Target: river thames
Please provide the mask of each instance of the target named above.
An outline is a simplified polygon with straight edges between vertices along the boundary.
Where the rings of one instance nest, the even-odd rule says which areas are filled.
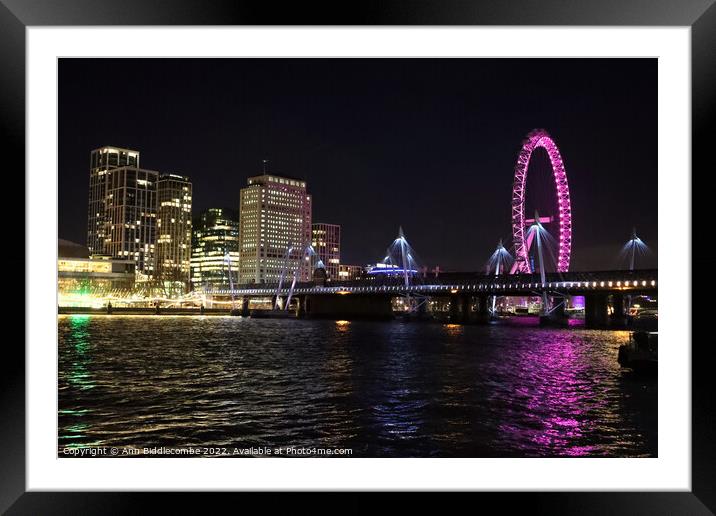
[[[617,364],[618,346],[628,341],[628,332],[538,328],[528,324],[456,325],[435,323],[252,319],[239,317],[59,315],[58,456],[63,450],[96,447],[138,448],[153,447],[293,447],[350,449],[353,457],[552,457],[575,456],[652,457],[657,455],[657,379],[636,376]]]

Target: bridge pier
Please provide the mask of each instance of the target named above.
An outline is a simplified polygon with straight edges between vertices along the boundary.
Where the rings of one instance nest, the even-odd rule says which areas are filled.
[[[625,327],[627,324],[627,316],[625,310],[625,296],[622,294],[618,294],[616,293],[611,295],[611,304],[613,311],[611,315],[611,325],[621,327]]]
[[[249,315],[249,297],[247,296],[242,296],[241,301],[240,315],[243,317],[248,317]]]
[[[488,323],[490,319],[489,308],[489,302],[490,298],[487,294],[483,294],[478,297],[478,306],[477,321],[482,324]]]
[[[420,301],[420,303],[417,308],[418,319],[420,320],[424,320],[428,318],[427,311],[428,299],[424,299]]]
[[[461,298],[461,309],[462,323],[469,324],[473,320],[472,313],[472,296],[468,295],[462,295]]]
[[[306,312],[307,296],[295,296],[296,302],[296,318],[302,318],[306,316]]]
[[[460,322],[460,297],[456,295],[451,295],[449,301],[449,321],[452,323],[456,323]]]
[[[466,324],[472,322],[472,297],[466,294],[458,295],[450,295],[450,304],[449,319],[451,323],[459,323]]]
[[[460,295],[456,294],[450,295],[450,323],[467,324],[473,321],[472,312],[472,296],[465,294]]]
[[[608,311],[607,294],[601,293],[585,294],[585,327],[594,329],[601,328],[606,328],[608,325]]]
[[[555,307],[548,314],[540,316],[540,326],[568,326],[568,319],[565,311],[567,300],[566,298],[552,297],[551,300],[551,305]]]

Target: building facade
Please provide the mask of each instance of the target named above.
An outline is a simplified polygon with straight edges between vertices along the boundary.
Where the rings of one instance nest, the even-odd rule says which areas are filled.
[[[339,267],[338,278],[344,280],[355,280],[360,279],[364,275],[365,271],[364,267],[357,265],[340,264]]]
[[[58,292],[63,293],[79,292],[83,293],[92,292],[110,293],[115,290],[122,290],[129,291],[134,287],[135,273],[135,263],[130,260],[119,260],[95,255],[91,258],[58,258]]]
[[[120,260],[96,255],[90,257],[88,248],[71,242],[60,239],[58,243],[58,306],[101,306],[106,295],[128,293],[133,289],[135,277],[135,264],[133,260]]]
[[[127,166],[139,168],[139,152],[134,150],[106,146],[90,151],[90,169],[88,215],[87,246],[90,254],[103,254],[106,224],[105,216],[108,172],[113,169]]]
[[[265,172],[261,175],[248,178],[246,187],[240,190],[240,214],[239,283],[270,283],[278,281],[285,265],[290,272],[297,271],[298,281],[308,281],[311,273],[311,261],[304,258],[304,250],[311,242],[311,228],[312,200],[306,189],[306,182],[299,179],[276,175]],[[289,246],[294,250],[286,257]]]
[[[238,213],[234,210],[215,208],[209,208],[194,218],[192,240],[191,273],[191,285],[193,290],[230,285],[231,283],[238,284],[239,278],[239,222]]]
[[[148,280],[153,276],[155,265],[155,237],[157,210],[157,194],[158,172],[126,166],[111,169],[106,172],[106,192],[104,204],[104,231],[101,250],[89,250],[93,254],[105,255],[118,259],[133,260],[136,265],[137,280]]]
[[[321,223],[312,223],[312,245],[319,258],[323,262],[329,280],[336,279],[339,277],[340,254],[340,241],[341,229],[340,225]]]
[[[192,184],[188,177],[172,174],[163,174],[158,178],[157,187],[157,197],[155,267],[156,281],[167,284],[182,284],[188,288],[190,275],[192,226]]]

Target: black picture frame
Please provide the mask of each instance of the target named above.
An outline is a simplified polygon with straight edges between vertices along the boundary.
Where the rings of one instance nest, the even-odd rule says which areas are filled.
[[[151,25],[544,25],[687,26],[691,28],[692,88],[692,182],[696,171],[712,172],[711,148],[716,128],[716,0],[528,0],[512,1],[496,0],[477,2],[461,0],[365,0],[349,4],[321,2],[293,3],[271,1],[201,0],[0,0],[0,140],[7,188],[24,191],[24,175],[16,172],[25,169],[25,31],[28,26]],[[691,492],[483,493],[469,504],[498,503],[501,511],[525,508],[536,514],[713,514],[716,509],[716,415],[712,398],[709,346],[692,346],[692,488]],[[25,352],[16,339],[6,340],[3,351],[0,441],[4,446],[0,459],[0,509],[8,514],[124,514],[158,501],[167,513],[206,513],[205,500],[195,500],[182,493],[96,493],[25,492]],[[324,495],[306,493],[294,502],[313,509],[343,507],[341,513],[374,504],[373,495],[353,499],[350,503],[327,500]],[[211,494],[214,502],[235,503],[238,496],[245,508],[258,502],[270,510],[279,501],[254,494]],[[19,270],[25,257],[19,246],[6,255],[6,266]],[[693,270],[707,270],[713,265],[709,256],[693,255]],[[705,309],[694,306],[692,321],[705,316]],[[706,188],[698,188],[695,195],[705,195]]]

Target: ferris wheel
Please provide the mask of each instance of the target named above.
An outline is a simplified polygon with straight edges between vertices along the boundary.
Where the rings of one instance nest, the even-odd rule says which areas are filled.
[[[540,232],[531,229],[543,228],[542,224],[557,225],[555,239],[557,243],[556,272],[568,272],[571,252],[572,228],[571,202],[565,167],[558,147],[547,131],[543,129],[534,129],[527,136],[522,145],[515,167],[511,206],[512,212],[512,230],[515,259],[510,273],[533,273],[535,268],[530,259],[530,251],[536,235],[540,245]],[[547,207],[547,211],[543,211],[542,216],[535,212],[534,218],[525,218],[525,211],[527,196],[527,173],[534,151],[540,148],[544,149],[548,156],[556,194],[556,205]],[[540,264],[541,272],[544,272],[544,265]]]

